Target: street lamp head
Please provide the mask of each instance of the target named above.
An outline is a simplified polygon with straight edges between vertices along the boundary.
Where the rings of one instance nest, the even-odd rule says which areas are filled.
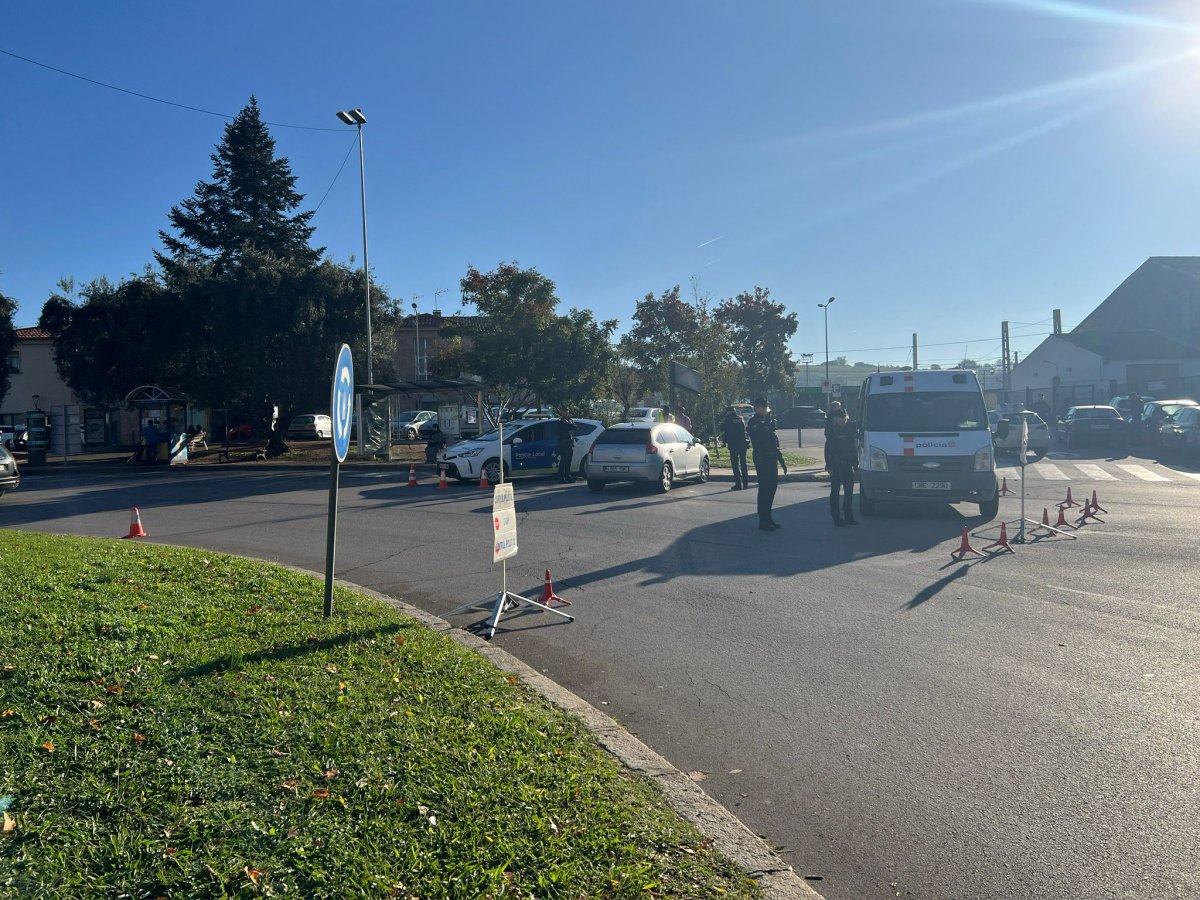
[[[353,125],[361,125],[366,123],[366,118],[360,109],[354,108],[348,111],[337,111],[337,117],[346,124]]]

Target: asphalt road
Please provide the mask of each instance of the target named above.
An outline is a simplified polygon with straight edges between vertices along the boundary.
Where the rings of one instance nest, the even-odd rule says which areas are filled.
[[[985,527],[971,506],[885,506],[858,528],[831,528],[824,486],[791,482],[780,487],[775,534],[755,529],[754,491],[730,492],[728,481],[679,488],[665,497],[621,486],[600,493],[543,480],[517,484],[521,554],[509,567],[510,587],[536,596],[547,567],[578,620],[566,625],[544,614],[507,618],[495,641],[615,717],[684,771],[708,772],[703,787],[777,847],[830,900],[894,897],[1163,898],[1200,897],[1200,577],[1192,557],[1200,499],[1200,472],[1137,458],[1073,452],[1004,473],[1035,519],[1072,487],[1076,498],[1095,490],[1108,513],[1072,539],[1043,540],[988,560],[951,562],[963,526]],[[151,539],[246,554],[322,570],[328,473],[244,469],[30,475],[22,489],[0,500],[0,526],[118,537],[128,531],[129,507],[138,505]],[[500,573],[490,563],[490,495],[471,486],[404,488],[407,471],[376,474],[347,468],[342,475],[337,574],[438,613],[498,590]],[[1012,521],[1020,501],[1007,497],[1000,515]]]

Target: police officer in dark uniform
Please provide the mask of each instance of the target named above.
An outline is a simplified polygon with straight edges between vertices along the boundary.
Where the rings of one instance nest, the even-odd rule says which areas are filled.
[[[558,475],[560,483],[573,483],[575,479],[572,474],[572,461],[574,441],[578,430],[572,418],[568,415],[562,415],[557,424],[557,431],[559,462]]]
[[[732,404],[727,410],[721,423],[721,436],[730,454],[734,478],[733,490],[740,490],[749,487],[746,456],[748,444],[746,425]]]
[[[825,448],[826,469],[830,476],[830,512],[835,526],[859,525],[853,514],[852,500],[855,475],[858,468],[858,459],[855,428],[849,420],[845,408],[833,411],[829,433]],[[839,509],[839,494],[842,494],[841,505]]]
[[[755,413],[746,427],[753,450],[758,488],[757,505],[760,530],[773,531],[781,527],[772,517],[772,507],[778,484],[778,464],[782,459],[776,429],[776,421],[770,410],[767,398],[761,397],[754,401]]]

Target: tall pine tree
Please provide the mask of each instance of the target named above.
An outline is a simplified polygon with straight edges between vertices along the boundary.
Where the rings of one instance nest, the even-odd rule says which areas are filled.
[[[309,243],[315,227],[310,224],[314,211],[296,212],[304,196],[295,190],[295,178],[286,157],[275,157],[275,143],[261,118],[256,99],[252,96],[249,103],[225,128],[224,138],[211,157],[214,165],[212,181],[198,182],[194,195],[171,209],[168,218],[177,234],[159,231],[166,252],[154,253],[167,275],[178,274],[179,267],[202,268],[211,265],[216,272],[229,271],[247,249],[312,266],[321,258],[324,248],[312,248]]]

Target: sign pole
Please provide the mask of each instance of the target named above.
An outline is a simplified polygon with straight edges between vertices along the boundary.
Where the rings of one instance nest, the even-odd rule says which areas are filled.
[[[354,379],[352,355],[348,345],[342,344],[335,364],[332,381],[330,406],[332,429],[329,500],[328,504],[326,562],[323,617],[330,618],[333,612],[333,587],[336,551],[337,511],[337,496],[339,484],[340,463],[344,461],[348,452],[354,396]],[[360,426],[360,440],[363,431]]]

